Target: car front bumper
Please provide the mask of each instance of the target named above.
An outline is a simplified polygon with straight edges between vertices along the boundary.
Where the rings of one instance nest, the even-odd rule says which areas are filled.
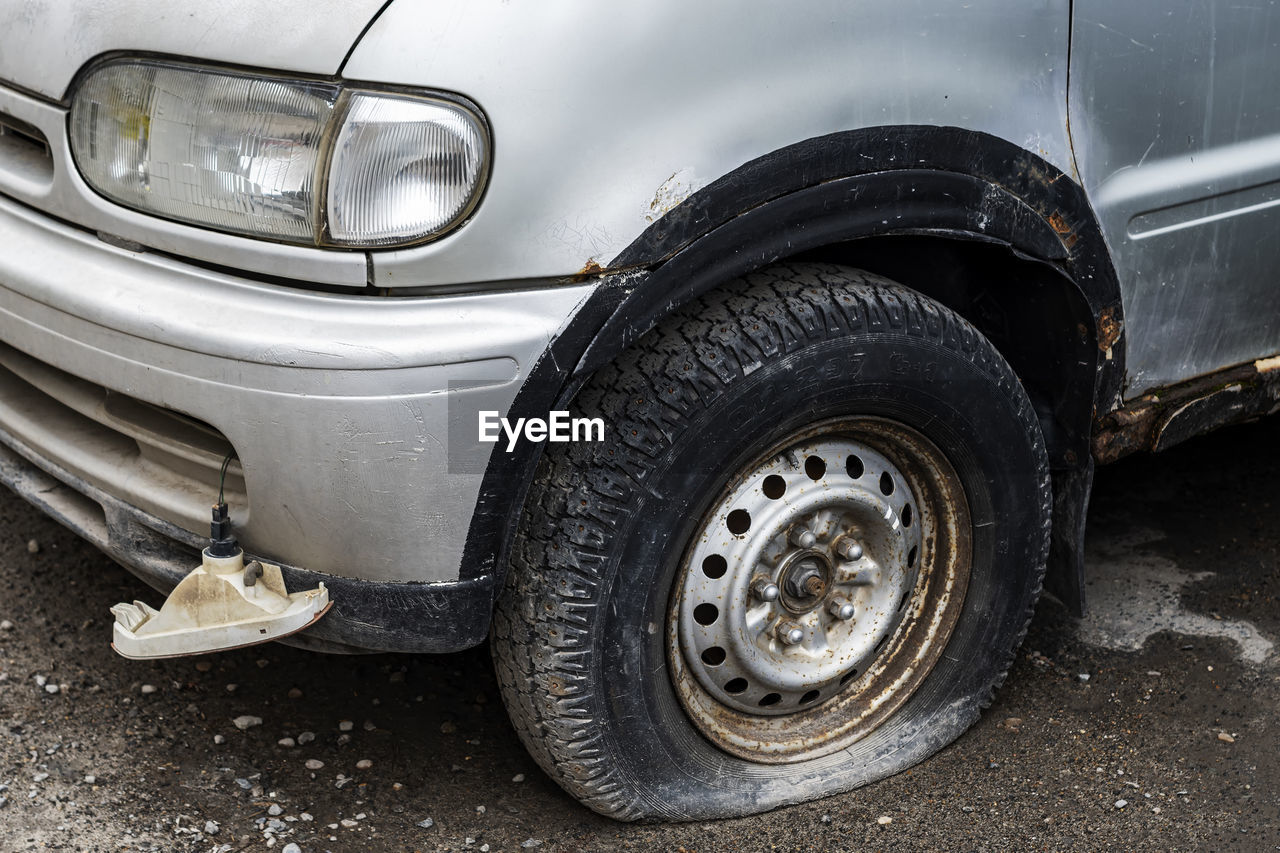
[[[431,297],[347,296],[265,284],[153,253],[128,251],[0,197],[0,479],[160,588],[171,586],[197,563],[223,456],[236,454],[227,487],[237,535],[247,553],[282,565],[292,589],[323,580],[332,590],[336,610],[307,634],[358,648],[440,651],[477,643],[487,626],[492,576],[460,562],[490,445],[477,446],[474,411],[506,411],[524,377],[590,290],[590,286],[542,287]]]

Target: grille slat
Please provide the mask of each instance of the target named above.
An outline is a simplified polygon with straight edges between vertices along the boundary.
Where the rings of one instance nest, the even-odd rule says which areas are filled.
[[[208,509],[218,490],[220,466],[227,455],[235,452],[230,442],[211,426],[184,415],[136,399],[73,376],[34,359],[12,347],[0,343],[0,428],[42,455],[96,487],[196,534],[207,529]],[[242,469],[234,459],[227,470],[226,489],[230,501],[248,508]]]

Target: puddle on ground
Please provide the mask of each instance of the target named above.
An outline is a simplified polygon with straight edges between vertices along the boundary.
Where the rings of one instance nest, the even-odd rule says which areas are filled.
[[[1151,553],[1145,546],[1165,538],[1158,531],[1137,527],[1115,537],[1099,537],[1090,542],[1086,554],[1086,570],[1089,581],[1086,596],[1088,613],[1078,624],[1077,631],[1081,639],[1091,645],[1127,652],[1139,651],[1153,634],[1165,631],[1186,635],[1229,639],[1236,643],[1240,660],[1260,665],[1271,655],[1275,643],[1262,635],[1252,623],[1240,620],[1220,619],[1186,610],[1181,603],[1181,591],[1185,586],[1212,576],[1213,572],[1187,572],[1166,557]]]

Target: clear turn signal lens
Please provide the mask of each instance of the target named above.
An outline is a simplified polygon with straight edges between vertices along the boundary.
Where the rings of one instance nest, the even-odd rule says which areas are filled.
[[[430,98],[358,91],[349,94],[345,114],[334,142],[328,181],[326,209],[329,240],[340,245],[379,246],[412,242],[443,232],[466,216],[478,200],[485,175],[488,141],[484,125],[477,116],[457,103]]]

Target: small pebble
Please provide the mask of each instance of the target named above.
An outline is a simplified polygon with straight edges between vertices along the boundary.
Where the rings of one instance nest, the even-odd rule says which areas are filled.
[[[530,838],[520,844],[522,848],[529,849],[535,848],[541,846],[543,842],[536,839]]]
[[[220,734],[216,734],[213,738],[213,742],[217,745],[221,745],[225,743],[225,737]]]
[[[247,779],[241,778],[236,778],[234,781],[237,786],[244,790],[249,790],[253,787],[251,782]]]
[[[40,545],[36,539],[30,539],[27,543],[27,552],[34,555],[40,551]]]
[[[360,770],[367,770],[371,768],[373,764],[371,760],[367,759],[361,759],[356,764],[356,768]]]
[[[233,719],[232,721],[236,728],[243,731],[255,726],[261,725],[263,721],[261,717],[250,715],[243,715]]]
[[[14,624],[10,620],[6,619],[4,620],[0,620],[0,630],[6,631],[10,631],[14,629]]]
[[[33,775],[33,781],[37,783],[42,782],[49,778],[49,773],[45,772],[41,772]]]
[[[485,814],[487,810],[484,805],[478,805],[475,809],[476,814],[481,815]]]
[[[343,819],[339,822],[343,827],[350,828],[354,827],[358,825],[357,821],[350,819]]]
[[[52,683],[46,683],[44,687],[45,692],[49,694],[55,694],[59,693],[60,689],[59,685]]]
[[[84,783],[91,785],[96,784],[96,776],[91,774],[83,776]]]
[[[1089,681],[1091,677],[1089,673],[1081,673],[1077,675],[1077,680],[1083,683]]]
[[[363,724],[363,730],[370,732],[375,731],[377,727],[372,721],[365,721]]]
[[[215,835],[219,832],[220,826],[216,821],[208,820],[204,826],[204,834],[209,835]]]
[[[281,853],[302,853],[301,849],[298,844],[291,842],[282,847]]]
[[[1120,799],[1115,801],[1114,805],[1116,809],[1122,809],[1128,806],[1128,800]]]
[[[256,664],[259,668],[266,668],[269,664],[269,660],[265,659],[257,659]]]
[[[402,790],[404,786],[399,782],[395,782],[392,786],[393,790],[398,791]]]
[[[831,815],[827,814],[823,814],[820,818],[820,822],[824,824],[828,824],[832,823],[832,819]]]
[[[293,748],[296,744],[294,739],[290,737],[285,737],[278,740],[277,742],[279,746],[287,748]]]
[[[892,823],[892,817],[885,815],[883,815],[877,818],[877,823],[880,825],[888,825]]]
[[[300,688],[294,687],[290,688],[287,694],[289,699],[298,699],[302,697],[303,693]]]
[[[323,761],[314,758],[312,759],[308,759],[305,763],[305,767],[310,770],[317,770],[321,769],[325,766]]]
[[[224,687],[228,693],[234,693],[238,688],[238,684],[234,683],[229,683]]]
[[[300,820],[304,822],[310,822],[314,820],[313,816],[309,813],[304,812],[299,815]]]
[[[1218,732],[1217,739],[1223,742],[1228,743],[1235,743],[1235,738],[1227,732]]]
[[[349,720],[341,720],[338,725],[338,729],[343,732],[347,732],[351,731],[354,727],[354,723]]]
[[[299,734],[297,738],[297,743],[300,745],[304,745],[313,742],[316,737],[315,732],[305,731]]]
[[[200,661],[195,664],[195,669],[199,672],[205,673],[211,671],[213,664],[209,661]]]
[[[274,803],[269,806],[267,811],[270,816],[279,816],[283,811],[282,807]]]
[[[524,782],[526,778],[524,773],[519,773],[512,777],[512,783],[520,783]]]
[[[140,692],[145,695],[153,694],[157,692],[157,688],[153,685],[149,684],[143,684],[140,688]]]
[[[417,826],[421,828],[427,829],[431,828],[434,824],[434,819],[428,817],[423,820],[416,823]]]
[[[457,732],[457,725],[451,721],[446,721],[440,725],[440,730],[442,734],[451,734]]]

